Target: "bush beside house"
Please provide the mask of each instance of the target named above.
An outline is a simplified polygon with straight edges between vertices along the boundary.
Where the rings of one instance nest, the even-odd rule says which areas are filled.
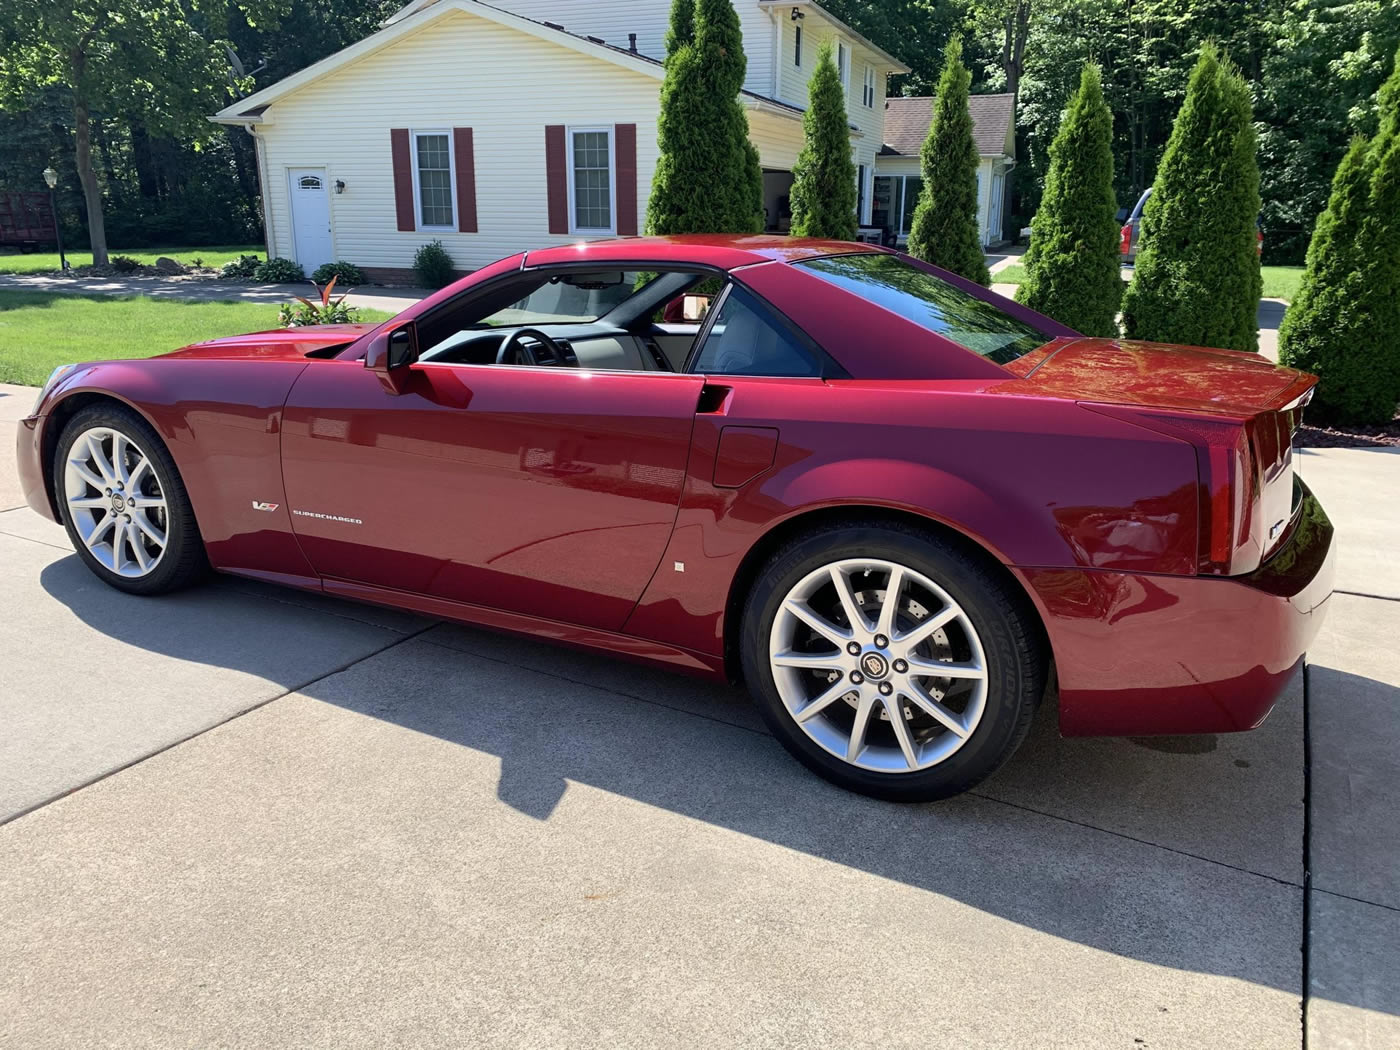
[[[792,215],[790,233],[795,236],[853,240],[856,235],[856,170],[852,160],[844,92],[829,41],[819,47],[816,57],[816,67],[809,82],[809,105],[803,118],[803,145],[794,167],[790,199]]]
[[[1132,338],[1251,351],[1258,350],[1257,309],[1262,288],[1255,225],[1260,207],[1256,144],[1249,87],[1234,66],[1206,44],[1193,71],[1143,216],[1134,276],[1122,302],[1125,333]]]
[[[456,276],[453,262],[441,240],[435,239],[419,248],[415,254],[413,264],[413,270],[420,285],[427,288],[441,288],[452,282]]]
[[[945,60],[933,106],[933,120],[921,151],[922,193],[912,221],[907,250],[914,256],[986,286],[991,282],[978,232],[977,172],[979,161],[968,104],[971,74],[962,61],[961,39],[954,37],[945,49]]]
[[[1078,90],[1072,99],[1050,150],[1051,160],[1041,205],[1033,220],[1031,243],[1024,260],[1027,276],[1016,292],[1016,300],[1089,336],[1118,336],[1117,314],[1124,290],[1119,271],[1118,225],[1113,184],[1112,115],[1103,97],[1100,73],[1096,66],[1084,65]]]
[[[1393,419],[1400,396],[1400,58],[1397,54],[1396,67],[1380,93],[1381,127],[1375,141],[1357,137],[1334,174],[1330,198],[1313,231],[1299,294],[1285,316],[1279,335],[1280,363],[1318,374],[1321,379],[1307,414],[1318,421],[1345,424],[1386,424]]]

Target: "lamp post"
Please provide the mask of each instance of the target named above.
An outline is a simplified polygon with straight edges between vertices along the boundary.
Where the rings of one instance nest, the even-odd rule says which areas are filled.
[[[52,220],[54,229],[56,244],[60,256],[61,270],[67,273],[68,265],[62,243],[56,204],[55,189],[59,174],[49,165],[43,172],[43,177],[48,187]]]

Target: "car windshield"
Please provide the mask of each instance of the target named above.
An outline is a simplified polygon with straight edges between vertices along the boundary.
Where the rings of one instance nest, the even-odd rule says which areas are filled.
[[[890,253],[822,257],[797,264],[826,280],[967,349],[1000,364],[1009,363],[1051,340],[1053,336],[1001,311],[997,307]]]

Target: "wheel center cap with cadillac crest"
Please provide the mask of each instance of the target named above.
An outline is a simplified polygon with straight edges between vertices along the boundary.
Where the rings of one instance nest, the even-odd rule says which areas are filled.
[[[885,677],[890,669],[887,659],[878,653],[868,652],[861,657],[860,664],[862,670],[869,679],[881,679]]]

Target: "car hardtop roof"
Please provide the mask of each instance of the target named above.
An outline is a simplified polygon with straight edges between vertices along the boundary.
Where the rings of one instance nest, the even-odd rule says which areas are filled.
[[[523,263],[526,268],[574,263],[664,263],[697,265],[727,270],[758,263],[776,261],[789,263],[827,256],[889,251],[874,244],[810,238],[798,238],[764,234],[689,234],[668,236],[627,237],[593,241],[529,251]]]

